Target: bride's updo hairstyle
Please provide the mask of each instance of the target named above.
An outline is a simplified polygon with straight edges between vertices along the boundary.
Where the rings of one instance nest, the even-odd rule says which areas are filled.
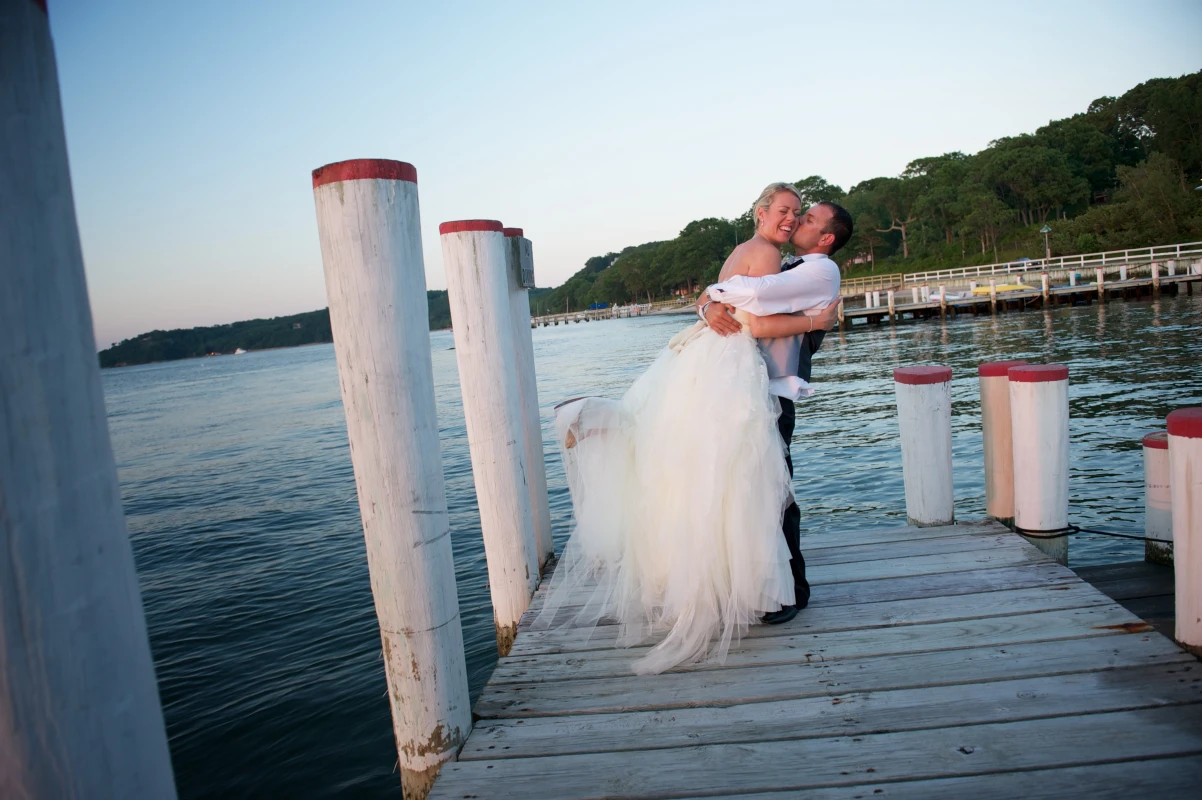
[[[776,182],[770,184],[763,190],[753,206],[752,211],[755,229],[758,230],[761,223],[758,211],[762,209],[767,210],[771,205],[776,194],[783,192],[788,192],[794,195],[803,207],[804,203],[797,188],[791,184],[783,182]]]

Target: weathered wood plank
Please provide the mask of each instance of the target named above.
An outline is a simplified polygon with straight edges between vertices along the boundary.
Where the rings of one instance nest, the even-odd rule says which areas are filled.
[[[1089,800],[1131,800],[1132,796],[1153,797],[1163,800],[1195,797],[1198,789],[1198,776],[1202,774],[1202,756],[1192,755],[1086,766],[999,773],[952,778],[884,783],[868,783],[852,786],[738,795],[738,800],[792,800],[803,797],[807,800],[861,800],[865,798],[886,797],[892,800],[1012,800],[1020,797],[1026,800],[1062,800],[1069,797],[1088,796]]]
[[[814,585],[809,608],[841,606],[871,602],[889,602],[928,597],[952,596],[1007,589],[1028,588],[1041,586],[1062,588],[1067,585],[1081,585],[1080,579],[1069,569],[1049,560],[1029,564],[958,572],[940,573],[875,580],[864,582],[852,579],[839,584]],[[519,629],[526,632],[541,607],[543,598],[536,596]],[[556,616],[555,625],[566,624],[579,610],[579,606],[564,606]]]
[[[912,541],[974,534],[986,536],[1010,532],[1006,527],[992,520],[986,520],[938,527],[919,528],[907,525],[901,525],[877,528],[867,528],[840,530],[824,530],[812,534],[802,530],[801,543],[803,553],[808,554],[812,549],[845,546],[859,546],[903,541]]]
[[[875,659],[841,659],[759,667],[743,667],[615,678],[488,685],[473,710],[478,717],[487,718],[665,709],[770,701],[862,691],[945,685],[1105,669],[1143,664],[1156,665],[1194,659],[1164,637],[1153,633],[1117,634],[1065,640],[907,654]]]
[[[1174,567],[1152,563],[1142,560],[1097,565],[1086,565],[1073,567],[1073,571],[1079,575],[1082,579],[1092,583],[1140,577],[1160,577],[1171,583],[1174,578]]]
[[[1155,597],[1172,597],[1174,593],[1174,584],[1170,582],[1166,584],[1163,578],[1151,576],[1138,576],[1126,579],[1091,582],[1097,590],[1118,601]]]
[[[907,625],[991,617],[1040,611],[1108,605],[1113,601],[1079,580],[1054,592],[1038,587],[960,595],[950,602],[942,596],[840,606],[813,604],[791,622],[783,625],[760,625],[750,628],[745,639],[791,636],[801,633],[818,633],[893,625]],[[544,653],[581,652],[615,647],[617,627],[609,624],[595,629],[575,628],[527,631],[515,643],[510,656],[523,656]]]
[[[785,664],[814,660],[887,658],[898,654],[1111,635],[1120,632],[1148,632],[1152,628],[1114,602],[1104,606],[1037,612],[1027,614],[822,633],[800,633],[789,636],[747,638],[730,650],[725,663],[707,663],[676,667],[676,671],[702,671]],[[621,678],[633,675],[633,662],[647,654],[649,647],[613,648],[589,652],[585,658],[578,653],[527,655],[500,659],[490,681],[490,687],[513,683]]]
[[[693,746],[697,745],[827,737],[1008,721],[1202,702],[1202,682],[1194,682],[1193,676],[1202,676],[1202,668],[1182,663],[1170,666],[1143,667],[991,682],[887,691],[851,692],[841,695],[720,707],[480,721],[460,755],[461,760],[523,757]]]
[[[986,569],[1046,563],[1047,557],[1015,535],[1010,542],[992,543],[987,547],[961,552],[891,558],[887,557],[863,561],[820,565],[807,568],[807,577],[812,587],[860,582],[858,602],[869,600],[863,593],[872,593],[875,587],[865,583],[883,579],[925,575],[942,575]],[[573,614],[583,603],[590,586],[582,585],[578,590],[578,598],[562,606],[560,616]],[[541,590],[534,597],[523,621],[527,622],[545,605],[546,595]],[[1065,568],[1066,574],[1073,574]]]
[[[1021,549],[1029,546],[1027,542],[996,523],[984,525],[970,525],[933,528],[905,528],[884,530],[900,532],[887,534],[878,540],[858,536],[850,543],[838,540],[842,534],[825,534],[810,537],[810,542],[803,541],[810,576],[816,566],[864,561],[892,560],[909,556],[920,556],[1000,549]],[[526,618],[540,610],[546,599],[550,581],[544,581],[532,599]],[[583,596],[595,583],[588,581],[576,588]],[[920,537],[905,534],[916,531],[939,533]]]
[[[690,747],[648,751],[457,762],[446,766],[431,799],[519,795],[530,800],[611,797],[679,797],[772,791],[986,774],[1202,753],[1202,714],[1196,704],[1005,723],[819,739]]]
[[[986,536],[979,533],[926,539],[919,539],[829,547],[825,546],[814,548],[804,552],[808,569],[825,565],[899,558],[913,556],[971,552],[999,548],[1022,548],[1030,545],[1018,535],[1006,531],[1002,533]]]

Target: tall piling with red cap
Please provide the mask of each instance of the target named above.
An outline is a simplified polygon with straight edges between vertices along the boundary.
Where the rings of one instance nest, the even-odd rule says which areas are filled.
[[[466,220],[441,223],[440,232],[468,442],[478,503],[499,654],[507,656],[516,635],[518,620],[528,607],[540,575],[535,536],[518,377],[515,367],[516,349],[509,288],[509,261],[502,223],[492,220]]]
[[[313,171],[312,181],[337,365],[383,655],[403,790],[407,798],[425,798],[444,762],[453,759],[472,728],[464,648],[453,561],[434,392],[416,170],[405,162],[375,159],[336,162]]]
[[[908,522],[921,527],[948,525],[954,523],[954,501],[951,452],[950,391],[951,369],[943,366],[917,366],[894,369],[894,376],[903,465],[903,474]]]
[[[523,235],[522,229],[506,227],[503,231],[507,245],[507,274],[515,350],[514,367],[517,375],[528,479],[536,549],[540,571],[554,554],[544,455],[540,409],[531,328],[528,290],[534,287],[534,267],[531,241]]]
[[[176,793],[153,663],[110,441],[72,191],[54,52],[45,2],[6,0],[0,8],[0,269],[0,561],[0,798],[174,798]]]
[[[1046,538],[1065,531],[1068,525],[1069,421],[1068,396],[1068,368],[1063,365],[1015,365],[1007,370],[1010,394],[1013,458],[1015,527],[1035,533],[1027,539],[1063,564],[1067,564],[1068,536]]]
[[[1027,364],[1023,359],[983,363],[978,366],[986,501],[986,514],[1007,525],[1014,523],[1014,484],[1010,392],[1007,372],[1010,367]]]
[[[1171,493],[1176,605],[1175,639],[1196,655],[1202,655],[1202,407],[1176,409],[1167,416]]]
[[[1170,486],[1170,473],[1167,431],[1146,434],[1142,439],[1145,493],[1145,561],[1168,565],[1173,564],[1172,504]]]

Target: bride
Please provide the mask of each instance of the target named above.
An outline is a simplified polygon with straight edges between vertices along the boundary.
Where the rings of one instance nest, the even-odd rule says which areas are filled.
[[[759,318],[737,311],[743,332],[726,338],[698,323],[678,334],[619,400],[583,397],[557,407],[556,425],[575,511],[575,525],[534,628],[617,622],[619,646],[635,646],[659,636],[659,642],[633,664],[635,673],[657,673],[686,662],[724,661],[730,645],[764,614],[794,603],[793,579],[780,521],[793,493],[776,420],[781,408],[769,391],[768,373],[753,336],[784,336],[833,325],[833,310],[816,319],[783,315]],[[771,184],[754,204],[755,237],[735,248],[721,270],[720,281],[738,275],[757,277],[780,272],[780,250],[797,227],[803,204],[789,184]]]

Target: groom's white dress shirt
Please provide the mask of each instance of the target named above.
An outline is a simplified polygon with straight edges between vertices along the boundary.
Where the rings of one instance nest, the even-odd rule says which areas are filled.
[[[783,313],[816,312],[829,304],[838,301],[841,276],[838,267],[826,254],[804,254],[794,268],[777,274],[759,277],[736,276],[708,288],[708,295],[712,300],[725,303],[759,316]],[[774,363],[772,349],[781,344],[791,348],[790,354],[793,365],[789,372],[795,371],[800,337],[792,337],[782,340],[761,340],[760,345],[769,364],[769,391],[776,396],[797,400],[813,394],[813,388],[795,374],[773,374],[781,365]]]
[[[802,256],[803,263],[788,271],[756,278],[737,276],[709,287],[709,296],[713,300],[740,308],[758,316],[806,311],[816,312],[838,298],[840,285],[840,273],[837,265],[826,254],[816,253]]]

